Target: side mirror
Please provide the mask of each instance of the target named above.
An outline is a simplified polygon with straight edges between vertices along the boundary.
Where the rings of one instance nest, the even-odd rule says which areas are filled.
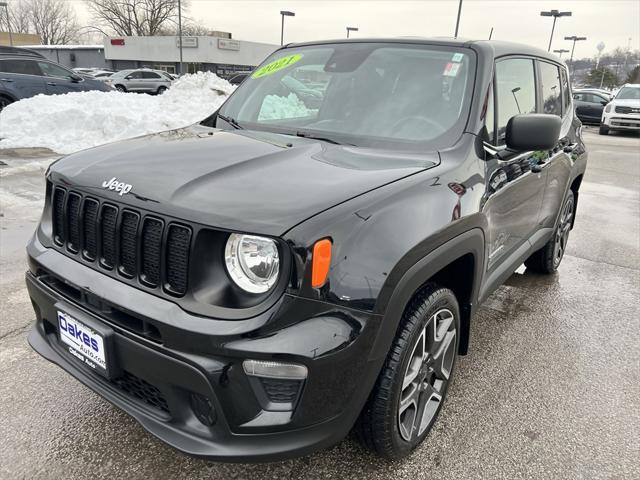
[[[125,80],[129,80],[133,77],[131,75],[127,75],[125,78]]]
[[[72,74],[70,78],[73,83],[77,83],[83,80],[83,77],[82,77],[78,75]]]
[[[521,114],[513,116],[508,122],[506,129],[506,145],[508,149],[515,151],[524,151],[549,150],[555,147],[559,139],[561,124],[562,123],[559,116],[547,114]]]
[[[600,103],[601,105],[606,106],[609,102],[605,100],[602,100]]]

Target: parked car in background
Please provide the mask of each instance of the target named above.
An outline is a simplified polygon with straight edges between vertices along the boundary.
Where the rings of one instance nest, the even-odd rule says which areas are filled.
[[[18,52],[10,52],[3,49],[0,53],[0,110],[11,103],[40,94],[61,94],[73,92],[94,90],[103,91],[110,91],[111,87],[102,82],[82,76],[58,64],[48,60],[39,55],[30,53],[26,50]]]
[[[617,93],[614,99],[606,105],[603,111],[599,132],[602,135],[606,135],[613,130],[640,131],[640,84],[625,84]]]
[[[230,77],[228,81],[233,85],[239,85],[243,82],[244,82],[250,73],[251,72],[240,72],[242,73],[237,73]]]
[[[115,73],[111,71],[98,71],[92,74],[91,73],[91,77],[95,79],[101,79],[103,80],[110,77]]]
[[[74,68],[73,71],[80,74],[94,76],[97,74],[105,72],[112,74],[114,73],[114,71],[110,69],[106,68],[92,67],[81,67],[79,68]]]
[[[109,84],[119,91],[124,92],[137,92],[161,94],[165,92],[171,85],[173,78],[166,72],[157,70],[145,69],[135,69],[133,70],[124,70],[113,74],[109,77],[105,79],[105,83]]]
[[[589,90],[581,90],[574,90],[573,95],[576,114],[583,123],[592,123],[599,124],[601,120],[603,111],[605,107],[610,101],[610,97],[600,92]]]

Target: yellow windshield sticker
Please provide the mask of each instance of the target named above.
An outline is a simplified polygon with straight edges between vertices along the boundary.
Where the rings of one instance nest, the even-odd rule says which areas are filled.
[[[303,54],[295,54],[280,58],[261,67],[252,74],[252,78],[259,78],[270,75],[276,72],[286,68],[294,64],[303,58]]]

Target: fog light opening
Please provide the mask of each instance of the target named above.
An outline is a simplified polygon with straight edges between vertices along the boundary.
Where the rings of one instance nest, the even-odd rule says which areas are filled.
[[[190,393],[190,399],[191,407],[195,415],[200,422],[206,426],[211,427],[216,423],[217,419],[216,409],[210,399],[198,393]]]

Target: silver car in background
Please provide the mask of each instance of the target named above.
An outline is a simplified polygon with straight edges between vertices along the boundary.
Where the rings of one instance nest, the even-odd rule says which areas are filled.
[[[170,87],[173,80],[170,75],[163,71],[148,69],[136,69],[134,70],[123,70],[115,73],[104,80],[105,82],[121,92],[138,92],[162,94]]]

